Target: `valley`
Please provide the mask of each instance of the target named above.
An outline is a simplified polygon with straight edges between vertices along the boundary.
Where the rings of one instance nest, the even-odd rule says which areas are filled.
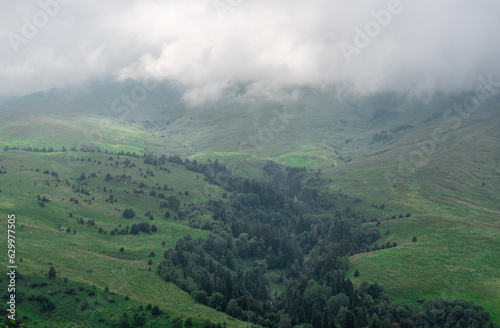
[[[363,282],[382,285],[392,303],[407,302],[418,309],[425,299],[461,299],[474,302],[489,312],[495,325],[500,325],[500,266],[497,259],[500,248],[500,168],[498,95],[484,100],[475,112],[446,120],[443,113],[468,95],[440,96],[424,100],[409,99],[391,93],[362,97],[337,94],[331,90],[301,89],[296,100],[279,104],[265,99],[229,99],[188,108],[181,100],[182,89],[162,83],[133,108],[117,111],[112,102],[133,91],[134,81],[115,84],[92,85],[68,98],[65,90],[54,90],[3,102],[0,106],[0,216],[17,215],[18,271],[27,283],[19,282],[26,299],[18,306],[28,326],[49,327],[99,326],[99,322],[117,326],[123,321],[137,324],[143,316],[150,327],[206,326],[205,320],[231,327],[290,325],[298,306],[286,296],[287,290],[301,290],[306,318],[314,317],[312,308],[326,308],[332,317],[345,317],[348,305],[327,308],[330,296],[314,287],[332,288],[326,271],[337,272],[363,291]],[[218,262],[236,279],[239,268],[245,276],[265,263],[268,294],[257,296],[250,285],[241,286],[259,303],[270,299],[279,313],[247,308],[244,293],[233,295],[241,310],[229,311],[197,301],[191,295],[200,288],[201,269],[194,251],[203,245],[207,260]],[[202,242],[213,238],[216,245],[226,238],[230,252],[223,259]],[[37,300],[28,301],[28,295],[48,295],[56,307],[47,314]],[[345,239],[335,234],[334,222],[350,222],[353,235]],[[252,235],[256,231],[266,232],[255,239],[261,250],[250,256]],[[353,236],[359,230],[369,235],[378,231],[379,238]],[[178,262],[175,252],[185,251],[189,260]],[[240,179],[247,179],[260,192],[251,192]],[[51,265],[58,273],[54,281],[46,278]],[[157,305],[162,314],[153,315],[147,304]],[[161,269],[170,260],[170,279]],[[276,268],[269,267],[271,254],[276,257]],[[269,252],[258,243],[274,245]],[[125,210],[133,210],[132,218],[126,218]],[[133,224],[144,230],[132,233]],[[338,261],[328,265],[327,255]],[[297,228],[304,218],[307,228]],[[279,244],[267,234],[279,236]],[[29,287],[44,282],[49,286]]]

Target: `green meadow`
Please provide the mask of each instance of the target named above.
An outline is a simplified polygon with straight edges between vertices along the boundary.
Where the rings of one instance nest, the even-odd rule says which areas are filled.
[[[258,179],[263,178],[262,168],[270,160],[284,165],[305,167],[310,171],[303,176],[303,185],[321,183],[321,193],[341,193],[350,196],[339,207],[348,205],[366,218],[381,220],[379,245],[397,242],[397,247],[354,255],[350,260],[353,283],[379,282],[393,299],[415,303],[420,299],[459,298],[474,301],[490,312],[496,325],[500,327],[500,265],[497,257],[500,252],[500,200],[498,190],[500,183],[500,122],[497,99],[488,100],[456,129],[442,119],[442,112],[454,103],[451,99],[441,98],[425,103],[384,95],[358,100],[335,100],[319,91],[305,91],[296,103],[280,108],[266,101],[213,103],[203,108],[188,108],[176,102],[164,104],[165,98],[161,93],[153,94],[125,119],[110,113],[109,105],[115,96],[107,96],[108,90],[99,90],[91,97],[53,107],[45,105],[38,111],[36,97],[21,109],[1,113],[0,147],[53,147],[59,150],[63,147],[98,147],[103,151],[121,151],[139,154],[178,155],[200,162],[216,159],[242,175]],[[208,236],[209,232],[190,228],[174,209],[160,208],[160,203],[170,196],[178,198],[180,205],[224,199],[222,189],[203,180],[204,176],[170,163],[163,165],[169,172],[144,164],[143,159],[101,153],[67,152],[40,153],[9,150],[0,154],[0,169],[8,172],[0,176],[0,216],[15,214],[19,272],[33,281],[44,280],[51,265],[56,269],[58,281],[78,290],[69,303],[54,294],[63,311],[52,318],[44,315],[31,303],[19,312],[29,318],[25,322],[50,327],[85,326],[79,317],[70,314],[93,288],[107,299],[92,300],[83,317],[90,313],[118,322],[127,310],[132,316],[138,306],[152,303],[164,311],[164,316],[148,317],[150,324],[171,325],[174,318],[191,318],[198,325],[206,319],[236,328],[249,325],[198,303],[173,284],[162,281],[155,272],[165,250],[175,246],[176,241],[187,234],[195,238]],[[113,230],[144,221],[157,226],[158,232],[110,236]],[[443,136],[424,157],[410,158],[411,154],[432,138],[434,129],[442,129]],[[292,116],[282,129],[269,135],[270,123],[284,111]],[[124,209],[132,209],[137,215],[131,219],[121,217]],[[105,287],[116,301],[109,307],[103,305],[110,296]],[[50,199],[42,208],[36,195]],[[393,220],[385,219],[408,213],[412,216]],[[74,191],[73,186],[83,187],[89,194]],[[401,163],[414,160],[410,171]],[[44,172],[58,171],[61,180]],[[66,323],[58,322],[59,314],[66,316]],[[277,274],[271,282],[279,290]],[[26,287],[27,294],[40,291]],[[85,224],[79,224],[76,218],[83,218]],[[70,228],[71,232],[61,231],[61,227]],[[108,172],[113,179],[105,181]],[[353,277],[356,268],[361,274]]]
[[[55,267],[57,276],[90,289],[93,285],[100,290],[107,289],[121,299],[129,295],[130,303],[122,302],[111,308],[100,305],[91,305],[87,312],[97,316],[104,308],[114,321],[120,320],[122,311],[132,308],[130,304],[157,305],[165,314],[162,320],[167,321],[169,317],[186,319],[191,316],[193,321],[201,324],[205,319],[235,327],[245,325],[215,310],[198,304],[188,295],[173,284],[162,281],[156,273],[156,268],[166,249],[174,247],[177,239],[189,234],[194,238],[206,237],[208,232],[189,228],[185,221],[176,220],[175,210],[159,209],[160,200],[146,193],[154,186],[172,185],[173,190],[164,191],[165,197],[176,195],[182,204],[211,199],[220,199],[222,192],[212,185],[207,189],[207,183],[195,173],[173,164],[166,164],[171,173],[153,169],[153,166],[144,165],[140,159],[101,154],[82,153],[82,161],[74,162],[71,171],[65,176],[71,184],[76,183],[83,172],[88,176],[95,172],[96,177],[89,177],[79,182],[90,195],[75,192],[70,186],[43,172],[47,170],[51,171],[54,163],[65,164],[65,153],[36,153],[16,151],[10,151],[2,153],[0,164],[7,173],[1,175],[0,209],[2,217],[12,214],[16,214],[16,256],[19,274],[30,277],[46,276],[51,265]],[[41,321],[47,327],[74,325],[79,326],[79,318],[67,315],[68,323],[58,323],[59,314],[54,314],[52,318],[43,316],[36,308],[20,306],[20,314],[28,317],[27,324]],[[142,232],[138,235],[110,235],[113,229],[144,221],[157,225],[158,232],[150,234]],[[136,211],[136,218],[126,220],[121,214],[126,207]],[[146,194],[134,194],[132,185],[143,183]],[[43,208],[37,203],[37,195],[50,199]],[[116,166],[116,161],[122,163],[128,158],[135,168],[125,168],[123,164]],[[147,170],[155,171],[155,177],[140,175]],[[118,201],[112,204],[105,201],[110,194]],[[173,212],[170,219],[164,218],[167,210]],[[121,180],[121,174],[131,175],[130,179]],[[107,173],[113,176],[112,180],[104,181]],[[85,224],[77,224],[77,218],[83,218]],[[72,232],[61,231],[61,227],[70,228]],[[86,220],[93,220],[96,225],[88,225]],[[70,198],[79,199],[78,204],[71,202]],[[98,233],[99,228],[107,233]],[[203,193],[208,189],[212,194]],[[153,261],[152,265],[148,265],[149,260]],[[65,311],[72,310],[70,305]],[[161,318],[152,318],[158,322]],[[104,186],[109,191],[103,192]],[[79,304],[74,304],[74,311]]]

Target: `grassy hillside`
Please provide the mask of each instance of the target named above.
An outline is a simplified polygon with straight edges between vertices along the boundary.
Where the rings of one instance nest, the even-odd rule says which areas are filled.
[[[423,299],[444,298],[472,300],[491,312],[494,322],[498,323],[500,283],[498,279],[499,264],[497,258],[500,246],[497,229],[472,224],[464,220],[457,221],[456,217],[417,215],[410,218],[386,221],[379,225],[380,232],[385,236],[386,230],[391,232],[379,243],[396,242],[399,247],[351,256],[352,270],[360,271],[360,276],[352,280],[357,283],[364,281],[379,282],[387,289],[394,299],[415,302],[418,298]],[[417,238],[416,242],[412,241],[413,237]]]
[[[416,298],[449,297],[471,299],[491,312],[496,324],[500,326],[500,286],[497,256],[500,250],[500,201],[498,187],[500,183],[500,122],[498,97],[487,99],[474,113],[442,115],[455,104],[461,104],[467,95],[439,96],[423,100],[388,94],[363,97],[346,96],[331,90],[302,90],[296,102],[280,105],[263,99],[241,100],[231,99],[193,108],[184,105],[177,87],[162,85],[149,92],[145,100],[125,111],[112,110],[114,100],[130,93],[136,83],[129,82],[117,85],[93,85],[68,97],[63,89],[3,102],[0,107],[0,147],[96,148],[138,153],[177,154],[201,161],[215,157],[238,175],[263,178],[261,169],[269,159],[290,166],[304,166],[313,172],[305,175],[303,182],[320,179],[324,193],[341,191],[364,201],[350,206],[364,212],[368,219],[382,219],[410,211],[411,218],[382,221],[378,227],[384,237],[377,243],[396,242],[399,247],[355,255],[351,259],[353,273],[357,268],[362,275],[352,280],[357,284],[366,281],[381,283],[395,299],[415,302]],[[59,275],[88,287],[107,288],[119,295],[129,295],[132,302],[157,304],[171,315],[186,318],[196,313],[215,322],[227,322],[230,327],[244,325],[208,308],[200,306],[175,286],[161,282],[153,269],[149,272],[147,263],[151,250],[158,257],[180,237],[188,233],[195,237],[206,236],[204,231],[190,229],[183,221],[165,218],[158,197],[147,195],[155,187],[173,187],[164,196],[176,196],[182,203],[220,198],[222,190],[203,181],[203,176],[168,163],[169,173],[148,167],[140,159],[129,159],[136,167],[124,166],[125,157],[93,153],[34,153],[8,150],[2,153],[0,164],[7,173],[0,176],[1,187],[0,200],[1,216],[14,212],[21,222],[19,252],[24,261],[19,271],[34,278],[53,264]],[[159,233],[109,236],[112,229],[149,219],[143,214],[149,210]],[[133,208],[138,216],[131,221],[120,217],[125,208]],[[69,185],[42,173],[58,169]],[[75,193],[72,186],[84,182],[90,195]],[[80,217],[95,220],[95,226],[81,225],[75,221]],[[52,200],[42,208],[37,201],[38,194]],[[59,231],[60,225],[78,230],[76,234]],[[102,192],[105,185],[118,203],[109,204],[109,192]],[[143,189],[146,194],[134,194],[133,189]],[[79,199],[79,205],[69,201],[71,197]],[[107,172],[114,177],[105,182]],[[144,173],[152,169],[155,177]],[[108,234],[98,233],[99,226]],[[82,172],[87,178],[79,181]],[[39,316],[34,309],[30,316]]]
[[[442,118],[409,132],[407,136],[387,142],[387,151],[380,154],[368,155],[364,161],[360,161],[335,169],[323,171],[324,177],[333,177],[335,189],[340,188],[374,204],[385,204],[385,212],[382,217],[389,217],[407,207],[411,207],[412,218],[383,221],[379,227],[383,237],[388,230],[388,235],[380,241],[380,246],[388,241],[397,243],[399,247],[357,255],[351,258],[353,273],[357,268],[362,275],[352,279],[358,284],[363,281],[378,282],[384,285],[396,299],[415,302],[416,298],[460,298],[473,300],[490,311],[496,324],[500,324],[500,282],[497,277],[500,269],[497,258],[500,250],[500,205],[498,195],[500,181],[499,144],[499,118],[493,113],[499,109],[495,103],[487,103],[475,115],[463,121],[461,126],[456,129],[449,128]],[[398,173],[404,160],[410,164],[410,153],[420,149],[414,140],[429,141],[432,131],[437,128],[443,128],[445,141],[436,144],[433,153],[417,159],[410,174],[408,166],[403,169],[403,175]],[[380,218],[380,210],[371,208],[375,217]],[[412,242],[414,235],[418,241]]]
[[[100,316],[102,309],[109,313],[114,313],[110,318],[111,322],[121,319],[122,313],[136,305],[152,303],[165,312],[164,320],[169,316],[187,318],[191,316],[196,323],[208,319],[215,322],[227,322],[229,326],[245,326],[216,311],[198,304],[188,295],[172,284],[163,282],[156,273],[156,267],[166,249],[174,246],[177,239],[187,234],[194,238],[206,236],[207,232],[190,229],[184,221],[176,221],[176,211],[169,208],[160,209],[159,204],[161,200],[148,194],[154,187],[162,189],[166,185],[174,190],[160,191],[165,197],[176,196],[182,204],[210,199],[219,199],[221,195],[215,186],[210,187],[211,194],[204,193],[207,183],[195,173],[173,164],[166,165],[170,173],[143,164],[140,159],[99,154],[87,154],[64,179],[59,181],[53,176],[42,173],[46,170],[53,171],[52,163],[64,162],[65,153],[54,153],[48,154],[14,151],[1,153],[0,165],[5,173],[1,175],[0,209],[2,218],[10,214],[16,214],[16,247],[19,273],[34,279],[38,276],[47,274],[50,266],[54,266],[58,277],[68,278],[69,282],[91,290],[93,285],[102,290],[108,287],[120,300],[129,295],[131,301],[127,303],[122,302],[109,309],[103,304],[94,306],[77,316],[66,316],[67,322],[61,322],[59,315],[43,316],[46,327],[87,326],[81,323],[81,317]],[[157,225],[158,232],[150,234],[142,232],[138,235],[111,235],[112,230],[145,221]],[[35,307],[20,308],[21,314],[30,318],[24,321],[31,324],[43,317]],[[121,214],[125,208],[133,209],[137,215],[132,219],[124,219]],[[75,192],[74,185],[89,191],[89,195]],[[37,195],[48,198],[50,202],[37,202]],[[108,199],[111,194],[118,201],[111,204]],[[165,219],[165,210],[173,214],[169,220]],[[112,174],[113,180],[105,181],[106,173]],[[134,189],[144,190],[146,194],[135,194]],[[148,170],[154,171],[154,176],[143,174]],[[126,159],[131,160],[127,168],[123,163]],[[83,218],[84,224],[78,224],[77,218]],[[61,227],[70,228],[70,232],[61,231]],[[93,220],[95,225],[87,224],[88,220]],[[85,173],[87,178],[81,179],[81,173]],[[69,199],[78,199],[78,205]],[[75,302],[73,310],[77,309],[79,304]],[[150,257],[151,252],[155,253],[155,257]],[[154,264],[148,265],[150,258]],[[122,173],[128,176],[122,179]]]

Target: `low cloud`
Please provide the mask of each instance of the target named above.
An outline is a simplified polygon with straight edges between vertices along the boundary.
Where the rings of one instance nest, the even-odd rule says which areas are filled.
[[[98,78],[137,79],[151,75],[159,79],[182,83],[187,89],[183,99],[193,104],[216,99],[236,85],[245,83],[247,95],[258,95],[271,98],[289,95],[290,88],[307,85],[314,86],[341,84],[357,92],[398,91],[420,94],[438,90],[446,92],[460,91],[475,86],[478,75],[500,76],[500,40],[499,2],[487,0],[472,2],[463,0],[434,2],[429,1],[387,0],[346,2],[338,0],[315,0],[306,2],[295,0],[243,0],[129,1],[85,2],[54,0],[42,0],[31,4],[12,2],[6,4],[0,15],[0,95],[23,94]],[[32,35],[25,35],[32,23],[38,31]],[[48,17],[45,23],[41,11]]]

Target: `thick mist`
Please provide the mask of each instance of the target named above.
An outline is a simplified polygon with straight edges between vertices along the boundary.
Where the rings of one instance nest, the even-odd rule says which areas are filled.
[[[217,99],[240,83],[246,84],[246,96],[262,96],[279,99],[285,90],[302,86],[324,87],[333,84],[341,85],[354,92],[368,93],[386,91],[397,91],[416,96],[439,91],[449,93],[475,88],[479,76],[500,76],[498,61],[500,53],[500,22],[497,18],[500,6],[496,1],[481,0],[476,2],[447,0],[442,2],[398,0],[358,1],[353,2],[318,0],[304,2],[296,0],[279,0],[271,2],[261,0],[145,1],[86,1],[42,0],[38,2],[6,4],[0,14],[0,95],[23,94],[85,82],[90,79],[113,78],[117,80],[153,78],[178,83],[186,88],[183,99],[193,105]]]

